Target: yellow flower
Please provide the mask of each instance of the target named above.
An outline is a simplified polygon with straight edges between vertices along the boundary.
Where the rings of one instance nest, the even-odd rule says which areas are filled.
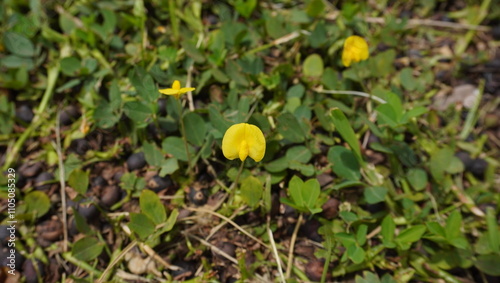
[[[357,36],[350,36],[345,40],[343,49],[342,58],[342,62],[344,66],[349,67],[352,62],[357,62],[362,61],[368,59],[369,55],[367,42],[361,37]]]
[[[185,93],[188,92],[195,90],[195,88],[181,88],[181,85],[179,81],[177,80],[176,79],[173,83],[171,88],[164,89],[160,89],[159,92],[160,92],[167,95],[172,95],[177,99],[179,99],[180,95]]]
[[[257,162],[261,161],[265,155],[266,143],[265,138],[261,130],[257,126],[245,123],[232,125],[225,133],[222,142],[222,150],[225,157],[231,160],[235,159],[239,157],[242,162],[249,156]]]

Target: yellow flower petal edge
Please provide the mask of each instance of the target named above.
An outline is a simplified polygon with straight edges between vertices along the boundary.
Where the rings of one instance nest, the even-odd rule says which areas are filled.
[[[368,59],[369,55],[368,46],[367,42],[361,37],[357,36],[350,36],[345,40],[342,55],[342,62],[345,67],[349,67],[353,62],[357,62],[362,61]]]
[[[248,156],[257,162],[261,161],[265,155],[266,145],[265,137],[262,132],[257,126],[245,123],[239,123],[231,126],[224,135],[222,142],[222,150],[225,157],[230,160],[238,158],[243,162]]]
[[[179,99],[180,95],[185,93],[188,92],[193,91],[196,89],[194,88],[181,88],[181,85],[179,81],[177,80],[176,79],[173,83],[171,88],[164,89],[160,89],[159,92],[163,94],[170,95],[174,96],[176,99]]]

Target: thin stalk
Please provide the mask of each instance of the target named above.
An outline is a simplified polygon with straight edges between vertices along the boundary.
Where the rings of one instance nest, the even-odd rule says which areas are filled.
[[[328,271],[328,267],[330,263],[331,259],[332,252],[332,248],[330,246],[328,252],[323,268],[321,279],[320,283],[324,283],[326,282],[326,278]]]
[[[243,161],[242,161],[237,174],[234,181],[229,188],[230,198],[229,202],[230,204],[233,202],[235,194],[235,187],[237,186],[239,179],[244,167],[245,160]]]
[[[192,170],[192,164],[188,143],[186,136],[185,125],[183,119],[183,108],[181,103],[179,99],[177,99],[179,111],[179,117],[182,137],[188,161],[188,173],[191,178],[193,178],[194,174]]]
[[[281,260],[279,256],[277,248],[275,243],[274,238],[272,231],[270,227],[270,217],[268,214],[267,219],[267,230],[272,249],[274,256],[275,256],[280,277],[279,278],[282,283],[286,283],[286,280],[284,276],[281,264]]]
[[[342,94],[359,96],[369,98],[374,100],[378,102],[383,104],[387,103],[386,101],[376,96],[363,92],[358,91],[340,90],[315,90],[320,93],[335,94]]]
[[[52,96],[53,92],[59,73],[60,68],[58,63],[57,65],[49,68],[48,71],[47,87],[43,95],[42,100],[29,127],[26,129],[15,143],[13,147],[8,152],[4,165],[2,169],[4,171],[8,169],[11,165],[14,160],[18,158],[18,154],[21,148],[26,140],[37,127],[42,123],[41,119],[41,115],[45,115],[45,109],[49,101]]]
[[[65,190],[65,171],[63,161],[62,148],[61,144],[60,125],[60,117],[61,113],[59,109],[57,116],[55,129],[56,133],[56,150],[58,157],[59,174],[61,201],[62,208],[63,236],[63,251],[67,253],[68,247],[68,238],[67,215],[66,197]]]
[[[299,217],[296,224],[292,235],[290,247],[288,257],[288,262],[286,271],[285,276],[285,278],[289,278],[290,276],[293,264],[293,253],[296,240],[299,229],[303,219],[303,213],[300,213]]]

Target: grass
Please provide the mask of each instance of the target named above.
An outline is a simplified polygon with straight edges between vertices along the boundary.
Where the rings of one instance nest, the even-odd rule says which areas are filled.
[[[496,282],[500,276],[499,206],[500,170],[500,88],[498,27],[500,10],[492,1],[422,1],[403,3],[310,0],[306,1],[183,1],[89,2],[80,0],[61,3],[50,1],[8,2],[0,8],[0,163],[5,174],[0,179],[1,245],[6,249],[10,216],[16,219],[15,276],[2,272],[0,278],[22,282],[285,282]],[[227,160],[222,153],[222,139],[228,127],[241,122],[259,126],[267,141],[263,160]],[[370,58],[347,67],[342,65],[343,43],[350,35],[359,35],[368,42]],[[175,79],[195,90],[176,98],[160,94],[158,89],[169,88]],[[15,215],[8,211],[11,196],[15,198]],[[15,197],[8,185],[16,181]],[[11,251],[2,249],[2,257]]]

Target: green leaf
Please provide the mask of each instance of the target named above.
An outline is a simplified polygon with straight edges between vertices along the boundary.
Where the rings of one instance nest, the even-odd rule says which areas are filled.
[[[183,116],[184,123],[186,130],[186,136],[187,140],[193,144],[198,146],[202,146],[207,133],[207,129],[206,124],[202,117],[194,112],[191,112]]]
[[[350,223],[354,222],[358,220],[358,216],[354,213],[349,211],[341,211],[339,214],[340,217],[346,222]]]
[[[408,67],[401,70],[400,75],[400,80],[402,85],[406,90],[411,91],[415,90],[417,86],[417,81],[413,76],[413,69]]]
[[[186,150],[183,140],[180,137],[173,136],[166,138],[162,143],[162,149],[166,152],[173,155],[173,156],[179,160],[186,161],[188,161]],[[191,149],[189,153],[192,153]]]
[[[427,187],[428,179],[427,174],[425,170],[417,168],[410,168],[406,174],[406,177],[408,181],[415,191],[420,191]]]
[[[160,176],[163,177],[166,175],[168,175],[172,174],[179,169],[178,160],[175,158],[170,158],[168,159],[164,159],[161,165],[161,169],[159,173]]]
[[[500,251],[500,238],[498,229],[497,216],[494,209],[490,207],[489,206],[486,210],[486,219],[488,230],[488,239],[489,245],[492,251],[498,254]]]
[[[101,100],[96,109],[94,112],[93,117],[96,121],[96,123],[97,127],[105,129],[113,127],[119,120],[120,116],[115,114],[113,111],[112,105],[106,101],[105,100]]]
[[[415,226],[408,228],[403,231],[397,236],[395,240],[396,242],[405,244],[406,243],[412,243],[417,241],[421,239],[422,235],[424,234],[426,230],[426,226],[424,225],[415,225]]]
[[[349,258],[356,264],[362,263],[364,260],[366,255],[365,251],[361,247],[356,244],[354,244],[347,247],[347,253]]]
[[[352,151],[349,150],[341,146],[334,146],[329,149],[327,157],[328,161],[332,164],[332,168],[336,175],[351,181],[355,181],[359,180],[361,176],[359,163]]]
[[[127,116],[135,122],[138,123],[144,123],[150,117],[152,113],[152,109],[150,107],[139,101],[130,101],[124,104],[124,111]]]
[[[387,215],[382,222],[381,227],[381,233],[383,241],[384,246],[390,248],[394,248],[395,244],[393,243],[395,230],[396,226],[392,216],[391,215]]]
[[[68,76],[74,76],[78,74],[77,72],[79,71],[81,67],[81,63],[79,59],[73,56],[72,57],[68,57],[64,58],[60,61],[60,64],[61,72]]]
[[[87,235],[91,235],[94,232],[87,223],[85,218],[79,213],[78,213],[77,209],[73,208],[73,213],[75,221],[76,227],[78,230],[78,231]]]
[[[156,225],[163,223],[166,219],[166,213],[165,208],[161,201],[156,193],[150,190],[143,190],[140,196],[139,200],[142,213],[149,217]]]
[[[296,143],[300,143],[305,140],[305,136],[299,123],[296,118],[293,114],[286,112],[288,113],[284,113],[277,117],[278,127],[278,131],[283,137],[291,142]]]
[[[162,233],[167,232],[172,230],[177,221],[178,215],[179,215],[179,211],[177,209],[173,209],[170,214],[168,218],[165,223],[160,232]]]
[[[302,191],[302,186],[303,188],[304,183],[299,177],[295,176],[293,176],[289,183],[289,192],[292,199],[295,204],[299,207],[304,207],[304,203]]]
[[[307,15],[311,17],[316,17],[323,13],[325,6],[325,5],[322,0],[310,0],[306,8]]]
[[[242,182],[240,190],[242,199],[246,203],[252,208],[256,206],[259,202],[262,196],[263,190],[263,185],[259,179],[253,176],[248,176],[250,177],[245,178]]]
[[[322,58],[317,54],[311,54],[304,60],[303,67],[302,65],[304,75],[308,77],[314,77],[318,78],[322,76],[324,70],[324,66]]]
[[[72,253],[75,258],[81,261],[88,261],[92,260],[96,258],[101,254],[104,247],[103,243],[92,237],[85,237],[75,242],[72,249]]]
[[[358,159],[358,161],[362,162],[361,152],[359,144],[356,136],[354,131],[351,126],[348,119],[340,109],[334,109],[331,113],[333,122],[336,129],[342,137],[349,145],[355,154]]]
[[[363,246],[366,242],[366,237],[368,229],[368,226],[365,224],[360,224],[356,232],[356,237],[357,243],[361,246]]]
[[[446,237],[449,241],[454,240],[452,239],[458,238],[462,236],[460,229],[462,225],[462,218],[461,214],[459,210],[454,210],[448,217],[446,221],[445,231]]]
[[[235,5],[234,5],[238,13],[239,13],[244,17],[248,19],[252,13],[255,8],[257,4],[257,0],[236,0]]]
[[[130,223],[128,224],[129,228],[137,234],[142,240],[146,239],[149,235],[153,234],[155,230],[155,225],[151,219],[144,214],[140,213],[130,213]]]
[[[49,197],[47,196],[45,192],[41,191],[32,191],[25,196],[24,201],[28,208],[27,209],[27,213],[30,214],[36,214],[36,218],[39,218],[46,214],[49,210],[51,205]]]
[[[89,183],[89,171],[84,171],[80,169],[74,169],[69,176],[68,181],[69,186],[76,190],[79,194],[83,195],[87,192]]]
[[[435,222],[427,222],[426,225],[431,233],[433,233],[443,238],[447,237],[446,236],[446,233],[444,229],[439,223]]]
[[[213,105],[209,105],[208,107],[210,124],[220,133],[220,138],[223,138],[222,137],[226,131],[232,124],[231,122],[225,119],[222,115],[220,111],[217,107]],[[219,137],[215,136],[213,137],[217,138]]]
[[[500,276],[500,255],[498,254],[491,254],[487,255],[482,255],[478,256],[476,263],[475,261],[475,266],[480,270],[485,273],[492,276]]]
[[[285,156],[272,161],[265,165],[265,168],[268,172],[273,173],[280,172],[288,168],[289,163]]]
[[[292,161],[296,161],[302,163],[307,163],[312,158],[312,154],[310,150],[306,147],[301,145],[289,148],[286,153],[286,158],[289,162]]]
[[[371,204],[378,203],[384,201],[386,195],[388,191],[388,189],[384,187],[376,186],[378,187],[368,187],[364,189],[364,196],[367,203]]]
[[[135,88],[139,96],[148,102],[154,102],[160,97],[160,93],[157,88],[152,77],[148,74],[144,68],[136,66],[133,70],[129,72],[129,79],[132,84]]]
[[[161,151],[153,144],[148,142],[144,142],[143,145],[143,149],[145,157],[146,160],[149,165],[161,167],[165,159]]]
[[[35,55],[35,48],[32,42],[26,37],[16,32],[6,31],[3,36],[3,40],[5,48],[12,53],[19,56],[26,57],[31,57]]]
[[[302,198],[304,202],[305,207],[311,211],[318,206],[318,198],[320,194],[320,185],[317,179],[315,177],[314,179],[310,179],[305,182],[302,187]]]

